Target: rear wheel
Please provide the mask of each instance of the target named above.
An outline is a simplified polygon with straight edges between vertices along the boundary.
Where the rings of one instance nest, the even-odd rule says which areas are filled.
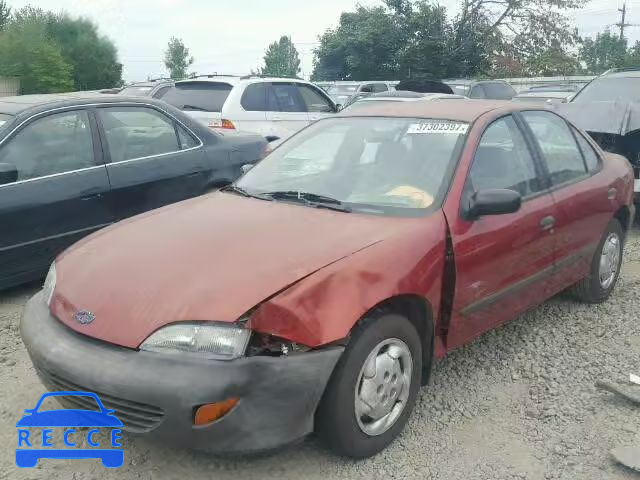
[[[621,225],[617,219],[612,219],[604,233],[592,261],[589,274],[572,288],[572,292],[578,299],[587,303],[600,303],[606,301],[611,294],[616,284],[619,277],[622,261],[624,241],[624,234]]]
[[[422,349],[419,335],[415,327],[406,317],[393,313],[383,313],[364,320],[354,329],[351,339],[330,380],[316,415],[316,430],[319,436],[329,448],[337,454],[357,458],[369,457],[379,452],[392,442],[402,431],[413,408],[420,384],[422,361]]]

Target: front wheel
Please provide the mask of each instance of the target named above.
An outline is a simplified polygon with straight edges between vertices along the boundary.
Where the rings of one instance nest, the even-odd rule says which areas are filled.
[[[415,327],[406,317],[393,313],[383,313],[363,320],[354,330],[351,339],[328,384],[316,415],[316,430],[319,436],[329,448],[337,454],[357,458],[369,457],[381,451],[397,437],[404,427],[413,408],[420,384],[422,361],[422,349],[419,335]]]
[[[591,264],[590,270],[589,274],[572,288],[572,293],[580,300],[591,304],[601,303],[608,299],[612,292],[616,284],[620,274],[623,254],[624,238],[622,227],[617,219],[612,219],[608,225],[602,237]]]

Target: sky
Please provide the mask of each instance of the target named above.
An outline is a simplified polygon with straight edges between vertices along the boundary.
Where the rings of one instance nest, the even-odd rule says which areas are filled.
[[[312,72],[313,50],[317,45],[319,34],[337,25],[341,12],[353,10],[357,4],[368,6],[381,4],[379,0],[120,0],[6,0],[11,7],[18,8],[30,4],[46,10],[58,11],[65,10],[71,15],[88,17],[98,24],[101,33],[112,39],[118,48],[120,59],[124,66],[123,78],[128,82],[166,75],[162,59],[168,40],[172,35],[182,39],[196,60],[190,70],[201,74],[212,73],[245,74],[261,65],[265,49],[282,35],[290,35],[300,54],[302,75],[306,77]],[[620,18],[618,10],[624,0],[591,0],[587,7],[571,15],[582,35],[594,36],[611,28]],[[640,0],[627,0],[627,23],[640,23]],[[632,43],[640,39],[640,27],[628,27],[626,34]],[[446,6],[453,15],[462,0],[440,0],[440,4]]]

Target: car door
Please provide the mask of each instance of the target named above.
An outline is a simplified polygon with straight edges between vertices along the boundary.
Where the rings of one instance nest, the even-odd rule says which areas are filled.
[[[614,185],[605,185],[597,174],[601,167],[601,160],[585,138],[558,115],[545,111],[525,111],[521,115],[531,131],[548,171],[552,195],[557,206],[554,229],[556,233],[558,262],[559,267],[556,278],[556,291],[566,288],[582,278],[588,273],[591,260],[603,233],[612,215],[609,194]]]
[[[308,118],[310,122],[314,122],[318,120],[332,115],[336,113],[337,109],[335,105],[328,96],[327,96],[317,88],[306,84],[298,84],[297,87],[305,103],[305,106],[308,113]]]
[[[553,270],[555,247],[554,233],[548,226],[548,219],[556,215],[556,209],[551,194],[545,191],[546,186],[544,174],[517,121],[510,115],[496,120],[486,128],[477,146],[467,177],[460,204],[466,206],[476,192],[493,189],[508,189],[518,191],[522,196],[522,206],[518,212],[504,215],[483,216],[473,220],[466,219],[460,211],[448,211],[447,216],[451,233],[451,246],[455,264],[455,292],[448,336],[448,348],[455,348],[482,332],[510,319],[548,297],[548,276]]]
[[[0,185],[0,287],[17,284],[43,276],[52,260],[64,249],[79,239],[114,221],[114,215],[106,201],[110,187],[106,168],[102,163],[102,155],[90,112],[83,109],[71,109],[63,112],[39,114],[3,140],[0,146],[0,163],[14,167],[17,175],[14,181]]]
[[[174,118],[162,111],[151,106],[131,106],[111,105],[97,108],[96,112],[102,140],[107,156],[107,169],[112,187],[109,200],[118,219],[124,218],[172,203],[202,194],[205,190],[207,179],[207,164],[202,142]]]
[[[269,122],[273,137],[277,137],[282,140],[286,139],[308,125],[310,121],[305,103],[297,87],[295,82],[272,82],[271,87],[268,91],[268,97],[267,102],[269,110],[266,114],[267,121]]]

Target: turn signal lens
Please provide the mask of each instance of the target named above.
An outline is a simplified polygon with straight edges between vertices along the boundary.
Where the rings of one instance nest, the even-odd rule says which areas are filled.
[[[235,130],[236,128],[232,121],[231,121],[227,119],[223,119],[219,120],[215,119],[209,122],[208,127],[211,128],[218,128],[231,130]]]
[[[194,418],[194,425],[205,425],[213,422],[221,418],[232,410],[239,400],[236,396],[221,402],[203,405],[197,408]]]
[[[236,127],[235,126],[230,120],[226,119],[222,119],[221,124],[221,128],[226,129],[231,129],[235,130]]]

